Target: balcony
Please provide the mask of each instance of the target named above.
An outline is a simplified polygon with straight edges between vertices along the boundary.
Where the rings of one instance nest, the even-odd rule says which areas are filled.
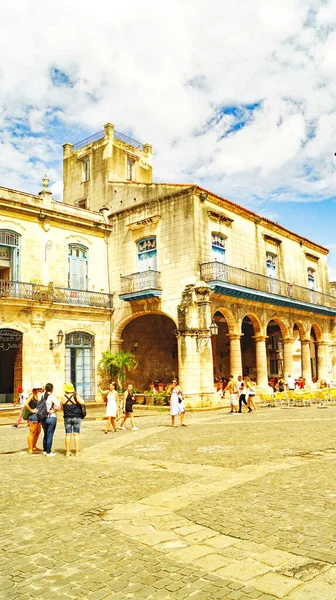
[[[222,295],[242,298],[254,301],[307,311],[332,316],[336,316],[336,297],[290,283],[238,268],[218,262],[201,263],[201,279],[209,284],[212,289],[217,293]]]
[[[112,308],[112,304],[113,296],[108,294],[101,293],[90,291],[79,290],[49,286],[45,286],[38,284],[0,280],[0,299],[13,298],[26,300],[34,302],[54,304],[62,304],[78,306],[88,306],[100,308]]]
[[[121,276],[121,293],[119,297],[123,300],[128,301],[158,297],[162,295],[162,290],[160,280],[160,272],[149,270],[148,271],[140,272],[125,276]]]

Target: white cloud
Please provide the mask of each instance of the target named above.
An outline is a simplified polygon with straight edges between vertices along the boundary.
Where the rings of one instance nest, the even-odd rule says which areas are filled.
[[[169,4],[152,0],[120,2],[66,0],[50,1],[1,0],[0,69],[0,184],[39,192],[40,179],[47,169],[56,190],[60,190],[62,142],[80,140],[84,131],[96,133],[106,121],[113,121],[118,129],[154,146],[155,179],[171,181],[197,181],[237,202],[253,203],[253,198],[298,201],[309,192],[313,201],[333,196],[335,188],[334,142],[336,130],[336,84],[335,80],[336,14],[334,3],[317,0],[241,0],[239,4],[226,0],[170,0]],[[246,125],[235,131],[236,117],[232,114],[221,114],[221,108],[239,105]],[[253,111],[243,110],[249,104],[260,105]],[[62,75],[53,83],[51,74],[56,71]],[[11,136],[14,127],[17,135],[15,139]],[[58,144],[54,140],[58,126]]]

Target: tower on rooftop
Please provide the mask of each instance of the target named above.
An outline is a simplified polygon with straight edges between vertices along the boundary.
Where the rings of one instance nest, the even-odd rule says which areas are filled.
[[[115,130],[113,123],[106,123],[103,130],[88,138],[73,145],[69,143],[63,144],[63,164],[64,202],[92,210],[98,210],[106,204],[109,183],[121,182],[128,183],[152,183],[152,147],[149,143],[143,144]]]

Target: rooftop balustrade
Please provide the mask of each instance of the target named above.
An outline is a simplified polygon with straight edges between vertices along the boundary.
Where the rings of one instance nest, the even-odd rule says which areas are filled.
[[[121,132],[114,130],[114,137],[119,140],[139,150],[143,151],[143,144],[126,135]],[[73,150],[77,150],[89,144],[104,138],[104,130],[102,130],[78,142],[73,145]]]

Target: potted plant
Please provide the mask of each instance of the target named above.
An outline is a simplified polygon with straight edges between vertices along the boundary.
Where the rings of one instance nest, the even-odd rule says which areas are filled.
[[[126,373],[137,368],[138,364],[133,353],[129,352],[125,352],[122,350],[114,353],[109,350],[103,352],[102,357],[98,364],[98,372],[101,377],[103,383],[107,383],[111,380],[115,380],[118,388],[123,387],[126,379]]]

